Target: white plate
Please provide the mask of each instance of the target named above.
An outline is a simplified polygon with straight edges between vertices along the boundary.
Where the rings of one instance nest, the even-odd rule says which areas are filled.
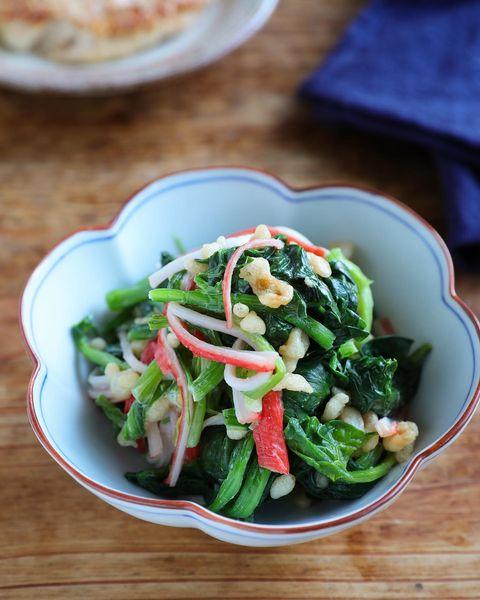
[[[15,53],[0,49],[0,84],[31,92],[54,92],[80,94],[89,92],[102,93],[124,90],[198,69],[222,57],[242,44],[264,25],[275,9],[278,0],[217,0],[209,5],[189,29],[154,47],[126,58],[85,65],[68,65],[54,62],[29,54]]]

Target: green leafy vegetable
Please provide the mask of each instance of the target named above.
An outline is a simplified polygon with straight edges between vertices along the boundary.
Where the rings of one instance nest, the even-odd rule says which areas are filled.
[[[331,276],[320,277],[313,270],[308,253],[299,244],[289,244],[285,235],[277,235],[286,243],[280,249],[269,246],[245,250],[232,273],[231,304],[241,303],[259,314],[267,327],[264,336],[243,331],[242,338],[250,349],[277,353],[273,373],[268,374],[266,383],[243,394],[243,401],[252,412],[260,412],[263,397],[280,383],[287,371],[279,350],[296,326],[308,335],[310,342],[306,356],[298,362],[295,372],[309,382],[313,390],[310,394],[283,390],[284,434],[289,453],[290,468],[298,483],[312,496],[319,499],[355,499],[365,493],[396,464],[395,457],[378,444],[372,451],[363,454],[362,447],[374,434],[364,432],[343,421],[333,420],[323,424],[317,419],[336,385],[348,391],[353,405],[363,413],[371,409],[381,416],[394,414],[401,404],[409,401],[417,390],[425,360],[431,349],[427,344],[412,352],[413,340],[399,336],[373,338],[370,334],[373,305],[370,279],[337,248],[328,252]],[[193,410],[186,415],[188,427],[187,448],[199,448],[200,458],[182,466],[180,477],[173,489],[165,483],[169,466],[125,474],[128,480],[155,494],[168,498],[202,495],[213,510],[238,519],[250,519],[258,507],[267,500],[274,473],[259,466],[251,425],[238,422],[233,401],[233,390],[224,379],[225,364],[206,359],[216,353],[204,353],[201,345],[191,350],[181,344],[175,351],[194,399]],[[235,249],[222,247],[208,258],[196,261],[208,268],[195,277],[196,290],[183,291],[186,270],[179,270],[152,291],[146,278],[132,286],[111,291],[107,296],[107,304],[115,313],[99,332],[90,318],[84,319],[71,330],[76,346],[93,364],[104,368],[110,362],[126,370],[119,334],[126,331],[128,341],[154,340],[159,330],[169,326],[164,311],[167,302],[176,302],[193,308],[205,315],[216,315],[225,320],[222,286],[226,267]],[[96,403],[112,423],[121,443],[133,442],[145,436],[145,424],[161,422],[175,404],[180,407],[177,382],[165,380],[157,361],[153,360],[136,382],[127,415],[101,394]],[[273,276],[293,286],[293,298],[287,305],[271,308],[261,303],[248,282],[239,276],[241,268],[257,257],[267,259]],[[223,333],[187,324],[186,327],[210,344],[219,347],[233,345],[236,336],[224,328]],[[250,361],[238,359],[237,377],[249,377],[253,375],[251,355],[245,355]],[[222,414],[224,425],[204,427],[205,418]],[[91,346],[92,339],[100,335],[106,341],[106,349],[101,351]],[[162,267],[175,259],[168,251],[161,254]],[[178,251],[185,254],[185,246],[175,239]]]
[[[222,411],[227,432],[227,435],[231,438],[236,439],[240,439],[245,436],[248,431],[248,425],[242,424],[237,420],[234,408],[229,408]]]
[[[193,416],[190,428],[189,433],[187,444],[187,448],[195,448],[199,444],[206,412],[207,404],[205,395],[195,403],[194,408]]]
[[[367,331],[371,331],[373,312],[373,296],[371,290],[371,286],[372,282],[355,263],[347,259],[343,254],[340,248],[336,248],[331,250],[328,257],[330,261],[334,262],[337,269],[340,268],[338,264],[340,262],[346,266],[349,275],[356,285],[357,291],[357,296],[356,309],[359,315],[365,324]]]
[[[151,288],[147,278],[144,278],[134,285],[126,288],[122,288],[110,291],[106,296],[106,301],[110,310],[114,311],[118,311],[125,309],[148,299],[148,294]]]
[[[145,406],[138,401],[134,401],[129,409],[126,420],[121,430],[121,436],[126,441],[135,441],[145,436]]]
[[[122,410],[113,404],[103,395],[99,395],[95,401],[96,405],[100,407],[107,418],[111,421],[114,426],[114,429],[116,433],[123,427],[126,417]]]
[[[394,387],[394,377],[397,366],[397,360],[375,356],[364,355],[357,359],[348,360],[345,367],[351,393],[351,403],[363,413],[371,410],[382,416],[390,415],[400,404],[400,394],[398,389]]]
[[[338,353],[341,359],[349,358],[358,352],[358,349],[353,338],[344,342],[338,349]]]
[[[300,484],[303,485],[309,494],[316,498],[323,499],[354,499],[362,496],[374,485],[375,481],[364,483],[349,483],[339,480],[334,482],[329,480],[325,487],[325,478],[317,471],[307,465],[302,461],[297,460],[292,467]],[[381,444],[377,444],[375,449],[356,458],[351,458],[348,464],[349,471],[364,471],[376,466],[380,461],[384,452],[383,448]]]
[[[271,345],[277,348],[282,345],[285,344],[293,327],[293,325],[277,317],[272,313],[265,312],[262,316],[266,326],[266,332],[265,337]]]
[[[154,359],[147,368],[145,372],[141,375],[132,391],[135,400],[132,404],[128,413],[127,418],[122,429],[122,436],[127,441],[135,441],[145,436],[145,420],[147,411],[154,401],[156,400],[169,390],[172,385],[169,381],[162,382],[163,375],[157,362]]]
[[[214,427],[206,429],[200,462],[201,468],[213,484],[220,484],[214,506],[220,506],[227,515],[238,518],[248,518],[263,499],[263,495],[271,473],[267,470],[259,467],[256,456],[250,456],[253,451],[253,437],[250,433],[240,441],[235,441],[228,438],[223,427]],[[235,497],[232,505],[227,504]]]
[[[242,303],[247,305],[250,309],[262,314],[266,312],[274,311],[275,316],[284,320],[290,324],[303,330],[323,348],[328,349],[332,346],[335,336],[327,327],[306,314],[305,304],[299,296],[289,304],[293,304],[291,308],[283,307],[276,309],[271,309],[263,305],[256,296],[245,294],[232,294],[232,303]],[[213,313],[223,313],[223,302],[222,295],[216,291],[207,293],[203,290],[187,291],[159,288],[149,292],[150,299],[155,302],[165,302],[174,301],[190,306],[194,306]]]
[[[353,484],[369,483],[377,480],[385,476],[397,463],[397,462],[393,454],[387,453],[385,459],[380,463],[375,466],[361,470],[354,470],[348,471],[348,477],[344,480]]]
[[[183,270],[178,272],[171,276],[165,286],[166,287],[172,289],[181,289],[182,282],[184,278],[186,272],[187,271]]]
[[[141,340],[141,341],[154,339],[156,332],[152,330],[148,324],[134,324],[128,331],[127,337],[128,341]]]
[[[224,427],[210,427],[205,430],[201,456],[201,464],[204,471],[215,481],[222,481],[226,479],[229,473],[232,454],[237,442],[228,438]]]
[[[91,339],[98,336],[98,331],[94,325],[92,320],[90,317],[86,317],[71,329],[72,335],[76,347],[89,361],[104,368],[110,363],[114,363],[118,365],[122,368],[126,368],[128,365],[122,360],[110,353],[96,349],[90,345]]]
[[[228,475],[223,481],[213,502],[209,508],[217,513],[236,496],[242,485],[245,473],[254,445],[253,435],[249,434],[235,446],[234,451],[232,452]]]
[[[347,463],[355,451],[360,448],[369,436],[351,425],[342,421],[330,421],[322,425],[315,416],[304,419],[301,423],[296,417],[290,419],[285,430],[285,437],[288,447],[299,456],[302,460],[333,481],[340,479],[348,480]]]
[[[205,365],[196,379],[192,382],[191,389],[192,394],[195,401],[198,402],[204,398],[219,385],[222,380],[223,380],[225,365],[211,361],[205,361]]]
[[[399,392],[399,404],[403,404],[410,401],[417,391],[421,377],[422,369],[426,359],[432,350],[430,344],[424,344],[412,353],[410,351],[413,344],[413,340],[404,337],[393,335],[375,338],[362,346],[362,353],[371,356],[381,356],[397,360],[398,366],[393,379],[394,386]]]
[[[144,404],[148,404],[153,400],[159,385],[163,378],[162,372],[158,364],[155,360],[152,360],[145,371],[138,379],[135,386],[132,391],[134,398]]]
[[[229,517],[245,519],[251,516],[261,502],[263,498],[264,491],[268,483],[272,473],[270,471],[259,466],[256,457],[250,464],[242,487],[236,499],[231,507],[224,510]]]
[[[316,305],[322,312],[331,311],[338,319],[339,314],[337,305],[327,285],[313,270],[310,264],[306,251],[299,245],[294,244],[290,245],[286,245],[282,250],[270,251],[269,261],[271,266],[271,272],[274,276],[291,284],[304,300],[309,304]]]
[[[374,482],[366,483],[347,483],[340,480],[334,482],[330,481],[325,486],[324,476],[313,468],[308,466],[303,461],[299,461],[294,471],[297,481],[307,492],[311,496],[320,500],[330,499],[339,500],[352,500],[363,496],[374,484]]]
[[[308,358],[300,360],[294,373],[302,375],[310,384],[313,388],[313,392],[309,394],[302,392],[294,392],[285,390],[283,393],[283,399],[286,416],[301,417],[314,414],[323,401],[330,396],[330,390],[334,382],[333,376],[325,367],[318,355],[310,355]]]
[[[322,425],[316,417],[310,417],[301,423],[295,418],[291,418],[284,432],[288,447],[308,465],[334,482],[340,481],[346,483],[369,483],[385,475],[396,462],[394,456],[388,454],[384,461],[376,465],[360,470],[346,468],[352,456],[372,434],[365,433],[342,421],[333,420]]]
[[[168,498],[175,498],[181,496],[203,496],[208,503],[213,494],[213,489],[208,483],[200,466],[197,460],[184,466],[178,481],[174,489],[163,482],[168,474],[168,467],[157,469],[148,469],[137,472],[127,472],[125,476],[127,480],[145,489],[158,496]]]
[[[387,336],[376,337],[365,343],[362,347],[362,353],[371,356],[380,356],[387,358],[397,359],[399,361],[408,357],[414,340],[408,338],[395,335],[389,335]]]
[[[116,330],[121,326],[131,320],[133,315],[134,307],[129,307],[115,314],[105,322],[101,330],[102,337],[111,339],[116,339]]]
[[[167,251],[162,251],[160,257],[160,263],[161,267],[165,266],[174,260],[175,260],[175,257],[171,253]]]
[[[166,328],[168,325],[168,321],[166,317],[160,314],[154,313],[156,314],[152,314],[149,320],[149,324],[148,324],[151,331],[157,331],[160,329]]]

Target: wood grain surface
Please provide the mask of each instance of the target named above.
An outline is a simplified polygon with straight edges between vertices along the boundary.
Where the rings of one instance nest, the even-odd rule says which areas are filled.
[[[224,544],[193,530],[164,528],[139,521],[111,508],[82,489],[50,459],[35,440],[25,414],[25,393],[32,366],[25,353],[17,322],[18,299],[30,271],[52,245],[79,228],[102,224],[113,217],[126,197],[145,182],[170,171],[194,166],[236,164],[260,167],[276,173],[294,186],[336,180],[376,187],[408,203],[442,230],[443,222],[439,188],[428,156],[411,147],[348,131],[331,131],[317,127],[294,98],[298,83],[326,53],[361,6],[360,0],[284,0],[266,28],[237,52],[199,73],[134,94],[106,99],[40,98],[0,91],[0,244],[1,278],[0,317],[2,340],[0,347],[0,599],[141,598],[181,599],[344,598],[407,599],[414,598],[471,599],[480,597],[480,417],[476,417],[458,442],[417,476],[395,506],[359,527],[320,541],[279,549],[247,549]],[[458,289],[478,313],[480,309],[480,277],[458,275]]]

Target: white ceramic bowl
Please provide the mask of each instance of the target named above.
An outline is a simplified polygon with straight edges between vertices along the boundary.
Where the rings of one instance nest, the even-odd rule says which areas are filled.
[[[264,25],[274,11],[279,0],[218,0],[207,7],[189,28],[177,35],[148,49],[125,58],[91,64],[79,65],[61,64],[29,54],[14,53],[0,48],[0,84],[31,92],[54,92],[74,94],[97,93],[111,93],[135,87],[198,69],[222,57],[242,44]]]
[[[451,261],[446,247],[436,232],[410,209],[377,193],[350,187],[319,187],[297,192],[270,175],[246,169],[223,168],[191,171],[168,176],[145,187],[127,203],[117,218],[106,228],[78,232],[59,244],[37,267],[26,286],[21,305],[22,328],[36,365],[28,392],[28,413],[33,428],[44,448],[74,479],[104,501],[129,514],[154,523],[184,527],[196,527],[221,540],[252,546],[269,546],[297,543],[333,533],[363,521],[395,500],[421,466],[444,449],[465,428],[480,398],[480,326],[474,315],[455,294]],[[254,523],[239,522],[213,513],[194,501],[160,499],[126,481],[123,473],[144,465],[142,457],[132,449],[120,448],[112,438],[110,426],[85,394],[85,364],[79,361],[70,338],[70,326],[86,314],[103,315],[106,291],[133,282],[152,271],[161,249],[173,250],[172,235],[178,235],[191,248],[224,234],[264,222],[294,227],[319,244],[326,245],[335,240],[350,240],[358,246],[357,260],[374,280],[376,307],[381,315],[390,317],[397,331],[421,342],[432,342],[434,349],[426,365],[419,392],[410,408],[410,417],[419,424],[420,432],[415,453],[408,463],[396,467],[361,499],[339,502],[315,502],[309,509],[299,510],[288,499],[278,501],[259,511]]]

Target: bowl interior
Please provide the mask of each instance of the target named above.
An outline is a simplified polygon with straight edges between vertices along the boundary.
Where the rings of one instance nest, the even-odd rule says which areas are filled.
[[[69,332],[71,325],[89,313],[99,317],[105,315],[104,295],[110,289],[133,282],[154,270],[160,251],[164,249],[174,251],[172,237],[177,234],[190,249],[217,237],[261,222],[293,226],[319,244],[329,245],[336,240],[350,240],[357,246],[356,260],[375,282],[373,287],[377,313],[390,318],[398,332],[421,342],[428,341],[435,347],[425,368],[419,392],[408,414],[419,426],[418,452],[433,444],[451,428],[473,395],[479,379],[478,338],[473,323],[448,292],[448,271],[444,255],[433,234],[414,217],[398,206],[370,193],[348,188],[327,188],[295,194],[270,177],[242,170],[214,170],[176,175],[153,184],[142,191],[128,204],[112,229],[79,233],[60,245],[36,271],[27,288],[23,302],[23,320],[27,338],[44,366],[34,385],[34,407],[41,426],[55,449],[82,473],[105,486],[142,497],[154,497],[125,480],[123,475],[126,470],[141,468],[145,463],[134,450],[119,447],[111,435],[110,426],[85,394],[86,364],[76,356]],[[347,515],[380,497],[401,475],[408,465],[399,465],[364,497],[353,501],[314,503],[308,510],[296,508],[289,499],[266,506],[256,517],[256,522],[286,525],[325,521]]]

